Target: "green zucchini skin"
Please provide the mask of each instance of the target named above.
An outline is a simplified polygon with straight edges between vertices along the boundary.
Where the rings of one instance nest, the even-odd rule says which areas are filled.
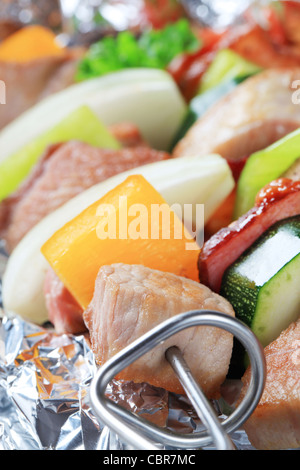
[[[290,323],[298,318],[300,314],[300,215],[279,221],[267,231],[227,269],[223,276],[220,294],[228,300],[232,305],[238,318],[251,328],[264,347],[274,340]]]

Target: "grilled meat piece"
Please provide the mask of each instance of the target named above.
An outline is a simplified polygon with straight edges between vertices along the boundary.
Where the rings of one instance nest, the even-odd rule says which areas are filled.
[[[260,401],[255,411],[244,425],[245,430],[252,445],[257,449],[262,450],[276,450],[298,448],[300,447],[300,317],[297,322],[292,323],[278,338],[265,348],[265,353],[267,368],[266,383],[264,391]],[[246,372],[243,378],[244,388],[243,387],[241,398],[243,397],[250,381],[250,367]]]
[[[115,264],[115,265],[101,267],[96,281],[94,297],[89,307],[84,313],[84,319],[90,334],[92,348],[98,365],[102,364],[133,341],[165,320],[183,312],[195,309],[213,309],[234,317],[234,312],[230,304],[224,299],[197,282],[171,274],[150,269],[140,265]],[[175,345],[179,347],[196,378],[206,394],[210,397],[218,396],[220,387],[226,376],[231,356],[233,339],[231,334],[218,328],[201,326],[184,330],[166,341],[122,371],[117,378],[137,382],[146,382],[173,392],[183,393],[183,388],[165,357],[165,351],[171,346]]]
[[[292,103],[292,97],[295,90],[291,84],[300,77],[300,67],[294,67],[290,69],[270,69],[260,73],[248,79],[239,85],[230,93],[220,100],[207,111],[204,116],[195,123],[175,148],[173,154],[178,157],[197,154],[206,155],[212,153],[217,153],[229,160],[237,160],[264,148],[278,140],[285,135],[300,127],[300,107]]]

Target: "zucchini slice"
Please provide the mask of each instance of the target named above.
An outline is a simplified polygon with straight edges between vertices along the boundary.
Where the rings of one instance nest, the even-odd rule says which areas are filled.
[[[278,337],[280,333],[299,317],[300,313],[300,215],[277,222],[259,238],[252,247],[244,252],[235,263],[228,268],[223,277],[221,289],[221,293],[232,305],[238,318],[248,325],[256,335],[264,347]]]

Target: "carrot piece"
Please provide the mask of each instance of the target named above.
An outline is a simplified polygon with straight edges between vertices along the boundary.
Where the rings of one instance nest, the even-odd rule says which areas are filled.
[[[58,276],[84,310],[87,308],[93,296],[96,277],[101,266],[115,263],[138,264],[165,272],[169,272],[198,281],[198,275],[197,262],[200,250],[186,230],[182,222],[175,214],[162,197],[142,175],[133,175],[90,206],[54,234],[42,247],[42,252]],[[159,208],[161,212],[157,218]]]
[[[65,49],[59,46],[56,40],[55,34],[49,29],[39,25],[34,25],[25,27],[10,36],[0,44],[0,61],[24,63],[37,59],[50,56],[63,57],[65,53]]]

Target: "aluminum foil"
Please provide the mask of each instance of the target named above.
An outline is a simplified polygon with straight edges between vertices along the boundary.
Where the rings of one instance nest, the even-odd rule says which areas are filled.
[[[98,35],[101,36],[113,31],[133,30],[137,32],[144,28],[150,27],[145,17],[141,13],[143,9],[144,0],[60,0],[62,15],[62,32],[69,36],[71,42],[84,42]],[[216,29],[220,29],[225,28],[231,25],[240,23],[246,10],[253,4],[259,4],[270,0],[227,0],[225,3],[224,0],[177,0],[181,5],[188,16],[197,22],[202,26],[212,26]]]
[[[89,386],[96,370],[93,356],[87,339],[83,336],[57,335],[50,329],[31,324],[16,316],[5,314],[2,309],[0,327],[0,449],[7,450],[134,450],[119,439],[110,429],[98,422],[94,415],[89,402]],[[157,424],[177,432],[191,433],[202,429],[201,423],[193,411],[187,398],[169,393],[146,384],[112,381],[107,390],[107,395],[117,403]],[[238,449],[250,449],[251,447],[244,432],[239,430],[231,436]],[[218,403],[222,418],[226,416]]]

